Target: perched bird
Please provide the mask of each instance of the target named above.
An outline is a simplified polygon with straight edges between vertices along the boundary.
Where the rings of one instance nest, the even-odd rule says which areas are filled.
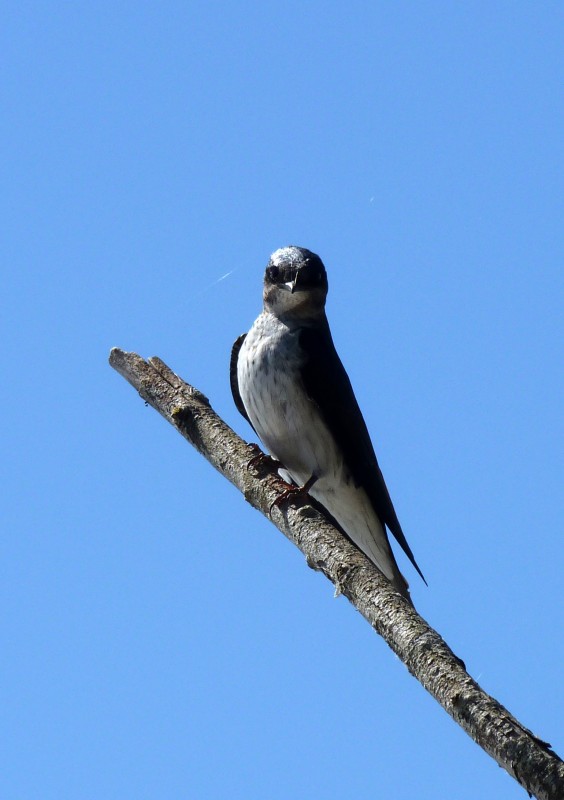
[[[231,388],[236,406],[258,435],[272,457],[282,465],[281,475],[306,491],[323,506],[345,534],[359,547],[404,597],[411,602],[407,583],[396,563],[386,532],[386,526],[397,540],[420,575],[424,579],[401,528],[375,455],[368,431],[347,374],[335,349],[325,311],[328,282],[324,265],[317,255],[304,248],[290,246],[274,251],[266,268],[263,294],[264,308],[248,333],[238,337],[232,349],[230,370]]]

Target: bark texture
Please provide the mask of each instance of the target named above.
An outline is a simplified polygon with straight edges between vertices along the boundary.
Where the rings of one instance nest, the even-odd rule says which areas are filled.
[[[178,377],[158,357],[144,361],[140,356],[114,348],[110,354],[110,363],[139,393],[141,397],[164,417],[223,475],[239,489],[250,504],[261,512],[305,554],[309,566],[324,573],[335,586],[336,592],[344,594],[403,662],[411,673],[469,735],[532,796],[542,800],[564,800],[564,763],[547,743],[535,736],[471,678],[464,665],[435,630],[407,603],[366,557],[332,526],[307,498],[292,499],[278,507],[272,505],[286,486],[266,458],[249,470],[249,462],[260,450],[243,442],[215,413],[204,395]]]

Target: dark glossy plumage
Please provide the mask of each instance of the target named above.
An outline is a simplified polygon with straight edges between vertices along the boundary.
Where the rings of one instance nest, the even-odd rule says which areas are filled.
[[[421,577],[426,582],[403,533],[377,460],[367,428],[349,379],[334,346],[327,319],[314,328],[303,328],[300,333],[300,344],[306,359],[301,371],[303,384],[307,394],[316,405],[342,452],[357,486],[362,486],[368,494],[378,518],[392,533]]]
[[[247,413],[240,394],[238,382],[237,367],[239,353],[247,334],[241,334],[235,341],[232,347],[230,361],[230,385],[233,398],[236,408],[252,427],[252,423]]]

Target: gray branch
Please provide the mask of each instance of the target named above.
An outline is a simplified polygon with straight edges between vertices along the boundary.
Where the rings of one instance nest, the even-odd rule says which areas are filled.
[[[110,355],[110,364],[139,392],[140,396],[169,422],[225,477],[239,489],[250,504],[261,512],[303,552],[309,566],[322,572],[355,607],[403,662],[411,673],[466,732],[477,743],[531,795],[541,800],[562,800],[564,796],[564,764],[548,744],[537,738],[469,676],[462,661],[454,654],[442,638],[397,592],[364,555],[327,521],[323,515],[303,498],[283,503],[280,508],[272,505],[285,488],[274,467],[265,460],[258,460],[257,466],[249,468],[249,462],[256,453],[218,417],[203,394],[179,378],[158,357],[144,361],[140,356],[114,348]]]

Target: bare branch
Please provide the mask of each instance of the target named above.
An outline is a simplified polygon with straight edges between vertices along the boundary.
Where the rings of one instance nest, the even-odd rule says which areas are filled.
[[[256,453],[233,432],[213,411],[206,397],[178,377],[158,357],[144,361],[140,356],[113,348],[109,363],[222,474],[240,490],[248,502],[260,511],[303,552],[310,567],[322,571],[385,640],[413,675],[468,734],[478,744],[531,794],[540,800],[562,800],[564,796],[564,764],[545,742],[536,737],[469,676],[462,661],[453,653],[444,641],[400,595],[363,554],[326,520],[320,512],[303,499],[283,505],[281,509],[271,506],[285,486],[274,468],[265,461],[254,472],[248,469],[250,458]]]

